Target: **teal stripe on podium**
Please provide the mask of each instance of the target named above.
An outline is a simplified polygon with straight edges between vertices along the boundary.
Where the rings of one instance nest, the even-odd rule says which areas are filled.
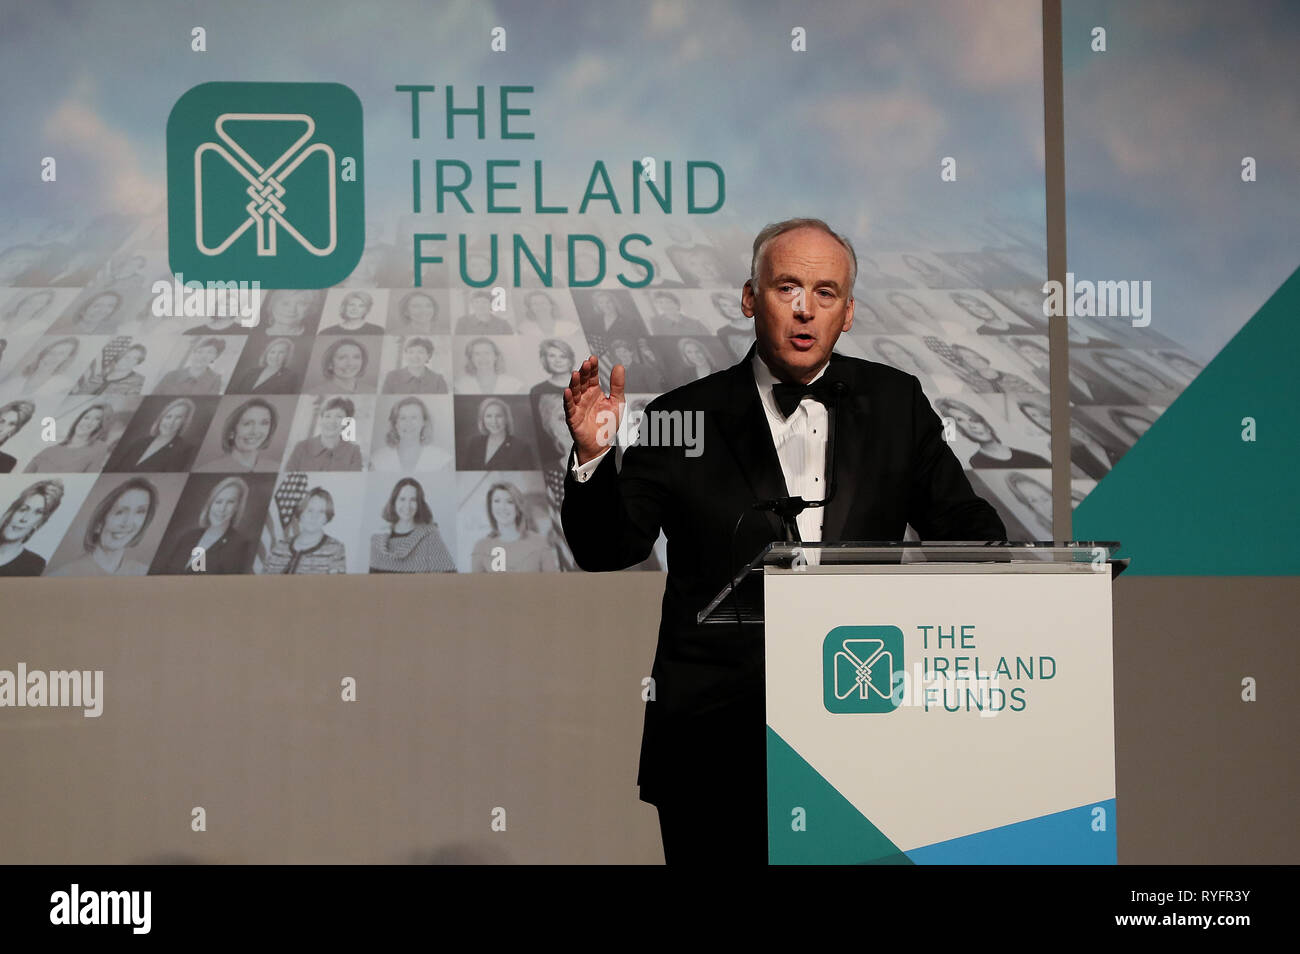
[[[959,865],[982,864],[1079,864],[1112,865],[1118,863],[1115,829],[1115,799],[1110,799],[988,830],[909,851],[907,855],[916,864],[944,864]],[[1104,830],[1096,830],[1099,818],[1104,824]]]
[[[769,860],[771,864],[910,864],[908,857],[769,726],[767,730]],[[796,810],[801,809],[807,830],[795,830]]]

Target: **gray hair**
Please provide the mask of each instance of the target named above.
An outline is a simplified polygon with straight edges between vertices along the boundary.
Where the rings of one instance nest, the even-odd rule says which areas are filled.
[[[804,217],[789,219],[767,225],[757,235],[753,244],[750,281],[756,289],[758,284],[759,267],[764,258],[768,246],[772,240],[790,231],[807,228],[818,230],[838,241],[848,254],[851,263],[849,287],[846,291],[851,298],[858,270],[856,253],[850,241],[844,236],[836,232],[822,219]]]

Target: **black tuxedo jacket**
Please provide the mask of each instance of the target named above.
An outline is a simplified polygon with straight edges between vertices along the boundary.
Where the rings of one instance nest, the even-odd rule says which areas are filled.
[[[646,411],[700,413],[703,452],[692,458],[683,447],[631,446],[625,451],[619,471],[610,452],[584,484],[567,474],[561,521],[577,564],[584,570],[619,570],[645,560],[662,529],[667,539],[668,574],[654,666],[654,699],[647,704],[640,767],[641,798],[652,803],[709,793],[762,798],[765,784],[764,654],[761,636],[723,626],[699,627],[694,619],[740,567],[768,543],[782,537],[778,520],[751,507],[754,503],[788,494],[753,374],[750,356],[735,366],[666,393],[650,404]],[[923,540],[1005,540],[1006,530],[995,510],[975,493],[942,434],[942,426],[915,377],[886,365],[833,354],[826,376],[844,384],[834,424],[836,493],[823,518],[824,541],[898,541],[909,523]]]

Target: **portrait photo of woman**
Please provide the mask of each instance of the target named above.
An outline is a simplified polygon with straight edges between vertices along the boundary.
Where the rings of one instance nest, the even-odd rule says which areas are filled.
[[[109,471],[134,473],[139,472],[182,472],[188,469],[197,448],[197,440],[186,439],[196,411],[196,403],[188,398],[177,398],[167,403],[154,419],[148,433],[128,442],[121,442],[113,453],[105,469]]]
[[[674,292],[662,289],[656,289],[647,294],[651,315],[649,322],[651,332],[658,336],[707,335],[711,333],[711,329],[700,320],[682,312],[682,297]]]
[[[456,392],[463,394],[517,394],[523,389],[522,381],[507,373],[504,355],[496,343],[486,337],[476,337],[465,346],[465,362],[462,375],[456,380]]]
[[[885,298],[897,313],[902,328],[911,334],[919,335],[935,331],[946,331],[926,306],[912,295],[897,291],[892,291]]]
[[[484,289],[477,289],[468,293],[468,312],[459,318],[455,327],[455,335],[507,335],[514,334],[514,329],[504,315],[492,312],[492,295]]]
[[[81,335],[104,334],[112,334],[116,330],[122,298],[116,291],[103,291],[90,298],[75,310],[71,321],[67,323],[66,329],[68,333]]]
[[[1037,540],[1047,540],[1052,538],[1052,501],[1050,488],[1031,475],[1017,471],[1012,471],[1007,474],[1007,487],[1027,512],[1030,519],[1024,522],[1027,529],[1036,534]]]
[[[432,370],[429,364],[436,350],[432,339],[422,336],[412,336],[398,341],[401,366],[388,372],[384,379],[383,392],[390,394],[444,394],[448,392],[447,382],[442,375]]]
[[[754,320],[744,314],[737,296],[731,293],[713,292],[710,296],[710,300],[717,312],[727,323],[716,332],[717,336],[726,347],[729,354],[738,361],[744,358],[755,341]]]
[[[24,470],[28,473],[87,473],[100,471],[107,459],[110,448],[105,439],[109,420],[114,410],[108,403],[96,403],[90,405],[77,414],[65,436],[60,442],[49,446],[35,455]]]
[[[600,364],[610,370],[616,365],[622,364],[625,369],[625,391],[631,393],[658,394],[665,390],[665,381],[652,352],[648,347],[643,351],[639,349],[634,341],[623,338],[615,338],[610,343],[609,348]]]
[[[261,572],[265,574],[331,574],[346,573],[346,551],[343,543],[326,533],[325,529],[335,516],[334,500],[331,494],[321,486],[310,488],[297,503],[287,536],[280,539],[272,547]]]
[[[56,314],[52,308],[55,298],[55,292],[50,289],[38,289],[15,297],[0,314],[0,337],[40,334],[49,326]]]
[[[27,542],[41,529],[59,506],[64,496],[64,484],[56,478],[35,482],[22,490],[10,504],[0,519],[0,576],[38,576],[45,570],[46,559],[26,547]]]
[[[347,420],[356,420],[356,408],[352,401],[343,397],[335,396],[324,400],[318,415],[315,434],[298,442],[291,453],[283,470],[290,472],[336,471],[362,471],[362,457],[360,447],[355,441],[346,440],[341,436]]]
[[[417,480],[406,476],[396,483],[382,512],[382,518],[390,530],[371,535],[369,573],[429,573],[456,572],[456,566],[434,520],[422,486]]]
[[[80,395],[120,394],[127,395],[137,395],[142,393],[145,381],[144,375],[135,369],[148,357],[147,347],[139,343],[133,343],[119,351],[110,360],[103,354],[93,359],[90,367],[69,393]]]
[[[322,329],[320,333],[324,335],[335,335],[344,334],[355,335],[384,334],[383,326],[367,320],[374,307],[374,297],[366,291],[353,290],[346,293],[341,301],[338,312],[338,323]]]
[[[486,398],[478,405],[477,420],[477,433],[469,438],[459,469],[466,470],[527,470],[536,467],[535,455],[530,443],[517,434],[512,411],[507,402],[499,398]]]
[[[685,370],[683,384],[708,376],[717,370],[712,358],[700,341],[691,337],[686,337],[678,339],[677,346],[679,355]]]
[[[1107,417],[1117,432],[1125,438],[1129,448],[1137,442],[1155,422],[1155,418],[1148,411],[1119,407],[1107,408]]]
[[[442,310],[433,293],[417,290],[406,293],[397,302],[396,311],[389,323],[391,333],[402,335],[429,335],[449,333],[449,322],[441,315]]]
[[[514,483],[498,482],[491,485],[486,494],[485,503],[490,532],[473,545],[471,564],[472,572],[557,572],[559,567],[555,551],[544,535],[538,532],[523,494]]]
[[[86,526],[82,543],[85,555],[55,569],[50,576],[138,576],[147,574],[148,565],[130,554],[142,541],[158,510],[159,492],[155,484],[145,477],[133,477],[115,486],[97,505]]]
[[[204,472],[233,472],[278,471],[281,454],[272,450],[274,436],[277,429],[279,415],[274,405],[263,398],[253,398],[242,403],[229,413],[222,427],[221,442],[222,455],[195,469]]]
[[[1035,334],[1036,329],[1018,320],[1010,319],[994,310],[990,304],[973,292],[958,291],[949,294],[950,301],[974,322],[976,335]]]
[[[66,395],[76,383],[76,378],[69,371],[80,349],[79,339],[72,337],[64,337],[46,343],[36,348],[31,358],[19,369],[12,373],[0,387],[0,399]]]
[[[291,363],[295,353],[295,343],[287,338],[274,338],[263,346],[255,364],[234,375],[227,392],[231,394],[290,394],[299,392],[301,374],[292,368]],[[249,350],[255,345],[250,342]]]
[[[212,369],[212,364],[226,351],[226,343],[221,337],[209,336],[200,339],[191,345],[180,366],[164,375],[152,392],[156,394],[199,395],[221,394],[222,376]]]
[[[256,548],[254,539],[239,529],[250,495],[249,485],[242,477],[228,476],[216,483],[209,492],[200,511],[197,525],[173,534],[174,538],[163,545],[151,568],[153,574],[239,574],[249,572]],[[195,559],[195,548],[202,548],[202,561]]]
[[[1082,416],[1083,412],[1075,409],[1070,417],[1071,459],[1073,464],[1089,478],[1096,480],[1102,479],[1114,466],[1124,454],[1124,450],[1115,446],[1111,437],[1101,432]]]
[[[383,446],[374,451],[371,462],[371,469],[377,471],[397,471],[406,473],[437,470],[448,466],[453,462],[451,453],[433,443],[434,435],[433,419],[428,405],[420,397],[408,396],[396,402],[389,411]]]
[[[323,302],[323,293],[313,290],[297,290],[275,289],[268,293],[262,307],[257,331],[268,337],[284,336],[295,337],[312,333],[318,320]]]
[[[588,338],[594,348],[598,348],[612,337],[638,338],[647,335],[647,329],[629,293],[603,289],[592,291],[576,291],[571,293],[579,310],[581,321]]]
[[[31,419],[35,411],[35,405],[32,401],[21,400],[10,402],[0,407],[0,447],[23,428]],[[0,450],[0,474],[10,473],[18,461],[15,457]]]
[[[523,297],[524,313],[518,324],[518,334],[550,338],[566,337],[577,333],[580,327],[575,317],[566,317],[560,313],[554,300],[548,292],[540,290],[532,290]]]
[[[945,342],[934,336],[926,336],[923,340],[928,348],[940,357],[952,371],[968,388],[977,393],[1038,393],[1038,389],[1017,374],[997,370],[985,355],[965,345]]]
[[[975,468],[1050,468],[1050,461],[1033,452],[1004,443],[986,417],[968,403],[947,397],[940,397],[933,402],[935,410],[946,420],[951,418],[958,433],[977,448],[968,460],[968,466]]]
[[[1123,352],[1097,351],[1090,355],[1094,364],[1112,377],[1124,390],[1133,395],[1132,403],[1168,403],[1177,397],[1177,389],[1171,381],[1167,380],[1145,363]]]
[[[884,363],[924,380],[928,377],[929,370],[905,344],[896,337],[881,336],[872,340],[872,350]]]
[[[344,337],[328,341],[321,355],[319,377],[307,389],[315,393],[342,394],[374,393],[375,388],[374,375],[367,375],[370,358],[366,345],[356,338]]]

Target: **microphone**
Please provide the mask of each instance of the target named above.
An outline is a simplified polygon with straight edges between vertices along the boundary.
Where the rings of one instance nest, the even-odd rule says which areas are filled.
[[[829,477],[826,493],[822,499],[809,501],[800,496],[789,496],[756,502],[752,508],[757,511],[773,512],[781,519],[784,533],[784,542],[791,543],[800,541],[795,518],[806,509],[827,506],[833,501],[836,490],[836,440],[836,409],[847,386],[842,382],[836,382],[831,386],[832,396],[831,404],[828,410],[828,427],[826,460]]]

